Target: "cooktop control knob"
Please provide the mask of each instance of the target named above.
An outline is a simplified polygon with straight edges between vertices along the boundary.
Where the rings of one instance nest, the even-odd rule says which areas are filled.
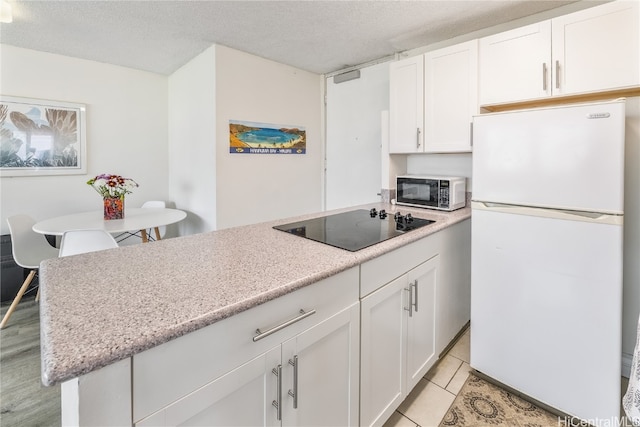
[[[403,215],[399,212],[396,212],[394,216],[394,219],[396,223],[401,223],[404,219]]]
[[[379,211],[379,218],[382,219],[386,219],[387,215],[386,211],[383,209]]]
[[[376,215],[377,217],[377,210],[374,208],[372,208],[369,213],[370,213],[370,215],[373,219]]]
[[[413,221],[413,218],[411,214],[409,213],[408,212],[405,216],[405,222],[408,223],[409,223]]]

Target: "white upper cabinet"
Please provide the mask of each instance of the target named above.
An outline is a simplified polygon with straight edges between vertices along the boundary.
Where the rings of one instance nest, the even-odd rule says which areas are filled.
[[[478,55],[477,40],[468,42],[430,52],[426,54],[395,62],[390,65],[390,153],[425,153],[466,152],[471,151],[471,133],[470,129],[471,117],[478,112],[477,87],[478,72],[477,67]]]
[[[640,82],[640,68],[639,64],[640,50],[640,2],[636,1],[621,1],[609,3],[557,18],[552,21],[552,38],[554,94],[572,94],[637,86]]]
[[[425,58],[425,135],[424,152],[466,152],[471,151],[471,126],[472,116],[478,113],[478,40],[473,40],[468,42],[426,53]]]
[[[424,71],[423,56],[418,56],[391,63],[390,68],[390,153],[410,153],[423,151],[424,103],[423,99],[424,91]]]
[[[479,88],[481,105],[507,102],[517,100],[527,100],[545,97],[551,94],[550,70],[551,64],[551,21],[545,21],[506,32],[482,38],[479,42]]]
[[[480,105],[486,105],[525,101],[554,96],[579,94],[640,86],[640,33],[639,29],[640,15],[640,6],[638,1],[615,1],[549,20],[479,39],[479,69]]]

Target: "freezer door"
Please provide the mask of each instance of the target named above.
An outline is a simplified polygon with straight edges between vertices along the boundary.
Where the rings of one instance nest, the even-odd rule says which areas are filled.
[[[471,366],[505,384],[566,413],[588,420],[612,420],[620,414],[622,278],[622,226],[608,223],[596,223],[508,213],[489,209],[472,209]]]
[[[539,206],[573,210],[618,213],[623,213],[624,139],[625,105],[623,101],[587,104],[481,115],[474,117],[473,130],[473,200],[520,205]]]

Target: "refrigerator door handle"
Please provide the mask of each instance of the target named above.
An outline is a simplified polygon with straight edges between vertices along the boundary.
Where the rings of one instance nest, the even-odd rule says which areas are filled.
[[[531,216],[565,220],[617,225],[623,225],[623,214],[613,214],[598,212],[577,211],[564,209],[557,209],[541,207],[515,205],[480,201],[472,201],[472,209],[484,210],[488,210],[505,213],[527,215]]]

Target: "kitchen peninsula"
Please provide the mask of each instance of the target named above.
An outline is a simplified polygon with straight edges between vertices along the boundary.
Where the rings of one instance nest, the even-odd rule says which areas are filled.
[[[470,246],[470,207],[448,213],[375,203],[358,208],[385,210],[392,216],[397,211],[436,222],[353,253],[271,228],[286,222],[322,216],[326,213],[258,224],[46,261],[41,265],[41,318],[42,378],[44,385],[62,384],[63,424],[98,425],[172,425],[215,413],[214,419],[224,424],[224,407],[234,419],[245,416],[247,422],[308,424],[316,420],[344,424],[381,424],[412,389],[411,323],[424,317],[432,329],[430,342],[416,342],[430,354],[415,369],[423,375],[469,318]],[[393,401],[381,406],[379,396],[368,396],[380,383],[367,372],[376,372],[380,345],[393,349],[395,344],[376,334],[376,321],[399,327],[397,370],[403,370]],[[390,301],[395,317],[377,319],[375,309],[381,301]],[[315,383],[325,380],[341,382],[329,385],[330,393],[322,394],[322,387],[304,388],[305,381]],[[325,396],[334,396],[332,412],[323,404],[308,405]],[[330,411],[338,418],[325,419]],[[315,345],[319,351],[304,353]],[[225,402],[213,410],[215,402]]]

